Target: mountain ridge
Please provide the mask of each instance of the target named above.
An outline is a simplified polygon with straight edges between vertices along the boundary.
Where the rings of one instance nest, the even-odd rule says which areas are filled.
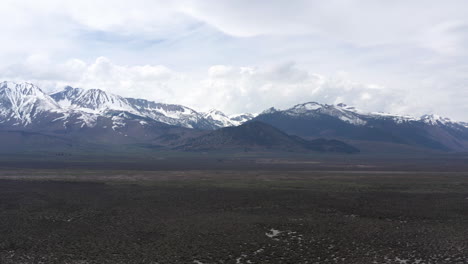
[[[355,140],[378,141],[419,146],[447,151],[468,151],[468,128],[462,123],[435,115],[425,115],[420,118],[382,113],[365,113],[345,104],[331,105],[321,104],[312,102],[296,105],[288,109],[280,110],[272,108],[268,109],[253,119],[270,124],[290,134],[296,135],[307,138],[323,137],[328,138],[336,138],[344,140]]]
[[[259,121],[273,126],[289,134],[310,139],[324,138],[329,139],[368,141],[411,145],[446,151],[468,151],[468,123],[458,122],[436,115],[424,115],[418,118],[409,116],[372,112],[368,113],[344,104],[331,105],[312,102],[297,104],[284,110],[269,108],[257,115],[250,114],[226,115],[220,111],[213,109],[207,112],[199,112],[191,108],[180,105],[160,103],[143,99],[127,98],[97,89],[84,89],[67,86],[63,90],[48,94],[32,83],[0,82],[0,130],[20,130],[50,134],[67,134],[79,138],[81,133],[91,140],[110,138],[124,142],[139,142],[154,141],[154,138],[165,139],[178,137],[178,135],[167,137],[163,135],[169,126],[183,134],[192,133],[197,134],[199,130],[213,130],[225,127],[235,127],[251,121]]]

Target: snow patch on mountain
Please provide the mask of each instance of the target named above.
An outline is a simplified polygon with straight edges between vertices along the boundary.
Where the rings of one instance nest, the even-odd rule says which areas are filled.
[[[395,121],[396,123],[401,124],[406,122],[419,121],[419,119],[411,116],[403,115],[399,115],[381,112],[370,112],[368,115],[374,118],[379,119],[389,119]]]
[[[352,110],[344,104],[334,105],[321,104],[314,102],[307,102],[309,103],[299,104],[293,107],[282,112],[288,115],[293,116],[303,116],[316,117],[322,115],[326,115],[338,118],[341,120],[351,124],[358,125],[365,125],[367,122],[358,115],[354,109]]]
[[[231,122],[234,126],[237,126],[242,124],[246,122],[251,120],[257,116],[258,115],[247,113],[244,113],[240,114],[230,115],[229,118]]]
[[[113,116],[112,119],[112,130],[114,130],[115,131],[116,129],[124,127],[126,125],[125,120],[126,119],[122,116]]]
[[[219,127],[223,127],[238,126],[248,121],[249,121],[255,117],[253,114],[243,113],[245,114],[239,114],[228,116],[224,114],[224,113],[220,111],[215,109],[212,109],[207,112],[203,114],[203,117],[212,123]]]
[[[81,126],[82,127],[94,127],[96,124],[99,116],[98,114],[88,113],[80,113],[77,119],[81,121],[82,121]]]

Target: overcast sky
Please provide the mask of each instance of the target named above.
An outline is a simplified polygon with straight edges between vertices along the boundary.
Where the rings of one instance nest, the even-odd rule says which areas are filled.
[[[245,112],[259,112],[269,107],[286,108],[296,104],[311,101],[323,103],[345,103],[369,111],[381,111],[415,115],[426,113],[437,113],[457,120],[468,121],[468,1],[402,0],[383,1],[367,0],[288,1],[264,0],[177,0],[171,1],[145,0],[82,0],[78,1],[58,0],[2,0],[0,4],[0,79],[5,80],[34,82],[47,91],[54,91],[68,85],[85,88],[97,88],[125,96],[144,98],[161,102],[182,104],[202,111],[215,108],[230,114]]]

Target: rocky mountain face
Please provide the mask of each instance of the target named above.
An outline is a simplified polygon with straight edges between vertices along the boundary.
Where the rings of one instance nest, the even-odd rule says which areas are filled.
[[[345,140],[355,140],[396,143],[417,146],[434,149],[452,151],[468,151],[468,130],[465,124],[435,115],[425,115],[420,118],[382,113],[365,113],[354,108],[343,104],[335,105],[328,105],[312,102],[300,104],[286,110],[268,109],[253,119],[270,124],[288,133],[308,138],[315,138],[319,137],[334,138]]]

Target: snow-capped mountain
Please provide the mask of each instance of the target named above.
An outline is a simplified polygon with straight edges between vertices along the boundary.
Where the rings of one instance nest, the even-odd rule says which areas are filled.
[[[321,104],[313,102],[296,105],[288,109],[282,110],[271,108],[266,110],[253,119],[267,123],[283,130],[288,133],[310,138],[327,137],[354,140],[387,142],[420,146],[438,149],[464,151],[468,150],[468,130],[466,124],[435,115],[425,115],[419,118],[407,116],[383,113],[367,113],[343,104],[333,105]]]
[[[369,120],[390,120],[400,124],[410,122],[422,122],[429,125],[464,126],[465,123],[453,121],[448,118],[433,114],[428,115],[424,115],[418,118],[413,116],[392,114],[380,112],[366,112],[342,103],[336,105],[320,104],[316,102],[305,103],[296,105],[291,108],[281,111],[274,108],[271,108],[261,113],[264,114],[279,112],[293,117],[298,116],[305,117],[303,116],[316,117],[322,115],[324,115],[337,118],[345,122],[355,125],[366,125]]]
[[[0,85],[0,123],[8,123],[18,125],[30,125],[34,120],[50,114],[56,115],[63,112],[58,104],[38,87],[30,83],[25,83],[19,84],[7,82],[2,82]]]
[[[61,91],[53,93],[49,95],[45,93],[38,87],[29,83],[18,84],[10,82],[2,82],[0,86],[0,111],[1,123],[9,122],[18,127],[31,125],[40,121],[44,123],[49,122],[66,128],[72,125],[80,127],[95,127],[100,119],[108,118],[113,121],[111,125],[105,127],[114,130],[125,125],[126,120],[136,120],[142,125],[152,122],[158,122],[170,125],[189,128],[206,129],[215,129],[221,127],[238,125],[251,119],[250,115],[236,116],[232,120],[219,111],[215,111],[218,115],[208,115],[180,105],[158,103],[142,99],[126,98],[97,89],[91,89],[87,90],[68,86]]]
[[[77,88],[67,87],[62,91],[50,95],[63,109],[74,110],[79,110],[84,112],[98,114],[106,116],[113,116],[117,112],[124,112],[129,114],[171,125],[190,128],[207,129],[213,129],[240,124],[240,122],[232,121],[221,112],[214,110],[212,116],[198,112],[190,108],[181,105],[157,103],[143,99],[126,98],[96,89],[85,90]],[[215,116],[214,112],[219,114]]]

